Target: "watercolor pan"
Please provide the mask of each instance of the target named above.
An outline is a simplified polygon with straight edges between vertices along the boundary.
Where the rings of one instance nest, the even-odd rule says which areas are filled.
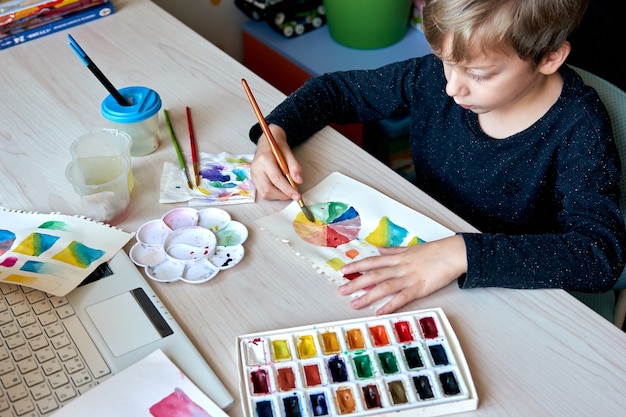
[[[391,413],[398,416],[434,416],[474,410],[478,407],[478,399],[468,366],[455,333],[441,308],[435,308],[368,318],[347,320],[245,335],[237,337],[240,386],[242,405],[246,417],[287,417],[366,416]]]

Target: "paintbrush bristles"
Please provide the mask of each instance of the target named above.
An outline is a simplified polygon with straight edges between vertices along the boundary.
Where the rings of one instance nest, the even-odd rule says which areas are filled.
[[[294,190],[298,192],[297,185],[290,175],[288,166],[284,157],[278,146],[256,101],[245,79],[242,79],[242,83],[262,130],[266,137],[270,146],[272,153],[280,168],[283,174],[287,179]],[[309,221],[314,222],[315,219],[311,212],[305,204],[301,194],[298,202],[300,207],[305,216]]]

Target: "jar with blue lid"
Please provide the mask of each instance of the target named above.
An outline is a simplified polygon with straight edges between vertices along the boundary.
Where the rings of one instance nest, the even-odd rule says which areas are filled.
[[[101,106],[101,112],[103,116],[109,123],[110,127],[124,131],[131,137],[132,143],[130,152],[131,156],[141,156],[149,154],[156,150],[160,143],[158,113],[162,104],[160,96],[152,89],[140,86],[131,86],[120,89],[120,94],[131,104],[127,106],[119,104],[111,94],[103,100]]]

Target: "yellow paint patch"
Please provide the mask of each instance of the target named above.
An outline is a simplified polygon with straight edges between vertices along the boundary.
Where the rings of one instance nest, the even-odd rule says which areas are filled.
[[[345,264],[341,259],[337,258],[334,258],[327,261],[327,265],[328,265],[336,271],[340,269]]]
[[[11,282],[15,283],[28,285],[29,284],[34,284],[39,280],[35,277],[25,276],[14,274],[12,274],[3,279],[3,281],[7,282]]]

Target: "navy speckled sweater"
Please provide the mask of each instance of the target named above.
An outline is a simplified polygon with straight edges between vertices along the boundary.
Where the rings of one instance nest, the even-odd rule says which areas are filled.
[[[505,139],[496,140],[486,135],[480,128],[476,114],[457,105],[445,92],[446,83],[441,62],[433,54],[369,71],[354,71],[331,73],[308,81],[267,116],[267,121],[281,126],[286,132],[291,147],[297,145],[331,122],[346,123],[384,119],[410,115],[410,144],[417,176],[416,185],[479,229],[482,233],[462,233],[467,250],[468,270],[458,281],[460,287],[558,288],[591,292],[604,291],[611,288],[624,267],[626,235],[623,218],[618,206],[618,182],[621,170],[606,111],[593,90],[585,86],[575,72],[568,67],[561,68],[564,83],[560,98],[542,118],[526,130]],[[251,140],[257,141],[261,132],[257,123],[250,131]]]

